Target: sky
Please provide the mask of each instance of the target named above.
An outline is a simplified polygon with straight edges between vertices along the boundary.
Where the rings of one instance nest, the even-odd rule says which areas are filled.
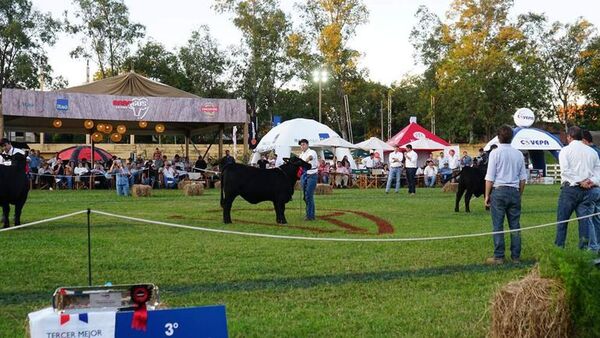
[[[413,26],[417,23],[415,14],[419,6],[424,5],[439,16],[443,18],[452,0],[363,0],[370,12],[369,22],[358,28],[356,36],[350,41],[350,46],[362,53],[359,66],[368,69],[371,80],[387,85],[399,80],[405,75],[419,73],[423,67],[415,64],[414,51],[408,39]],[[130,20],[146,26],[146,38],[162,43],[170,50],[175,50],[184,45],[193,31],[202,25],[207,25],[223,49],[240,43],[241,35],[233,24],[231,15],[217,13],[211,9],[212,0],[124,0],[130,11]],[[545,13],[551,21],[573,22],[579,17],[583,17],[600,29],[600,0],[514,0],[515,4],[511,12],[512,16],[528,12]],[[78,39],[71,36],[61,35],[57,43],[48,49],[49,62],[54,71],[54,76],[60,75],[68,80],[70,86],[83,84],[86,80],[86,68],[85,61],[71,59],[68,53],[78,45]],[[58,18],[65,11],[74,12],[71,0],[32,0],[35,8],[44,12],[50,12]],[[281,0],[283,9],[293,15],[295,0]],[[91,73],[97,68],[91,63]]]

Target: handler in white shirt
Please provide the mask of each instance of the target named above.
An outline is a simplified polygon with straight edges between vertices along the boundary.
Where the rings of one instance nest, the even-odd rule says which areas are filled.
[[[567,221],[575,210],[577,217],[587,216],[593,213],[595,196],[598,194],[598,187],[600,184],[600,160],[596,152],[590,147],[582,143],[582,129],[576,126],[569,127],[567,138],[568,145],[561,150],[559,156],[559,160],[561,171],[561,189],[558,202],[557,217],[557,230],[555,244],[560,247],[564,247],[566,239],[568,222]],[[589,236],[592,225],[592,221],[590,217],[579,220],[579,248],[583,249],[588,247]]]
[[[394,179],[396,180],[395,185],[395,192],[398,193],[400,186],[400,179],[402,168],[402,162],[404,158],[403,154],[400,150],[398,145],[396,145],[393,152],[389,156],[389,165],[390,169],[387,180],[385,193],[388,193],[391,187],[391,184]]]
[[[0,147],[4,149],[3,150],[2,155],[11,156],[18,154],[25,156],[25,154],[23,150],[13,147],[10,141],[11,140],[5,139],[7,138],[2,138],[0,141]],[[12,162],[10,160],[5,160],[3,156],[0,156],[0,164],[7,165],[11,165]]]
[[[306,206],[306,212],[305,221],[311,221],[315,220],[315,215],[314,192],[316,187],[318,176],[318,170],[317,153],[308,147],[308,140],[302,138],[299,142],[302,152],[300,156],[301,159],[311,164],[311,168],[303,173],[301,179],[301,185],[303,189],[304,199]]]
[[[408,184],[408,191],[410,195],[414,195],[416,192],[416,177],[418,154],[412,149],[412,145],[408,144],[406,146],[407,151],[404,156],[405,158],[405,163],[406,173]]]

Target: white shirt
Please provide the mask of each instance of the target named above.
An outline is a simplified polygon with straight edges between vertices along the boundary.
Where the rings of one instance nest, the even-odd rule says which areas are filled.
[[[438,156],[438,159],[437,159],[439,167],[442,168],[444,165],[444,163],[448,163],[448,157],[446,157]]]
[[[283,158],[282,158],[278,156],[274,163],[275,167],[278,167],[284,164]]]
[[[79,176],[88,172],[88,169],[85,167],[77,167],[75,168],[74,169],[74,174]]]
[[[374,163],[373,159],[369,156],[370,157],[366,157],[362,160],[362,164],[368,169],[373,168],[374,164]]]
[[[168,166],[170,167],[165,167],[165,168],[162,173],[165,178],[169,178],[173,179],[175,175],[175,171],[172,166]]]
[[[561,182],[563,183],[567,182],[572,186],[573,186],[589,178],[595,185],[600,185],[600,160],[596,152],[590,147],[577,140],[573,140],[570,144],[562,149],[559,154],[559,161],[561,172]]]
[[[13,156],[12,155],[19,153],[23,155],[25,155],[24,151],[20,149],[13,147],[11,147],[11,148],[8,152],[4,151],[3,150],[2,154]],[[1,164],[9,166],[12,164],[12,161],[10,160],[5,161],[3,157],[1,155],[0,157],[0,164]]]
[[[426,166],[424,170],[424,175],[428,177],[435,176],[437,175],[437,168],[434,166]]]
[[[520,151],[514,148],[509,144],[499,144],[497,149],[491,152],[489,158],[487,172],[484,180],[494,182],[493,187],[505,186],[519,188],[519,182],[522,180],[526,180],[527,174],[524,163],[524,156]]]
[[[453,169],[458,169],[460,165],[460,161],[458,155],[455,154],[454,156],[451,156],[448,158],[449,168],[455,170]]]
[[[310,175],[319,173],[318,172],[318,168],[317,155],[316,151],[313,150],[309,148],[307,148],[307,150],[301,153],[300,158],[305,161],[311,164],[311,169],[307,170],[306,174]],[[306,159],[310,158],[308,157],[312,157],[310,161]]]
[[[417,153],[413,150],[406,152],[405,155],[406,160],[405,161],[405,167],[408,168],[417,168],[417,163],[418,157]]]
[[[404,157],[401,151],[395,151],[389,154],[389,164],[391,168],[395,168],[403,166],[402,165],[402,161]]]
[[[417,176],[422,175],[424,175],[424,170],[420,167],[418,167],[416,173]]]

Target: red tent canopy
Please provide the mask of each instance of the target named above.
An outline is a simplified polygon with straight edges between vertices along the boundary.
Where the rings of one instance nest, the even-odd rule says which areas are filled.
[[[73,146],[61,150],[58,154],[60,160],[67,160],[75,162],[76,164],[84,158],[87,160],[91,160],[91,146]],[[112,155],[105,150],[94,146],[94,161],[98,161],[105,162],[111,159]]]
[[[387,141],[388,144],[393,146],[398,145],[402,147],[407,144],[416,141],[426,139],[438,143],[442,146],[450,146],[450,143],[432,133],[431,132],[415,122],[411,123]],[[416,150],[437,150],[440,148],[434,149],[420,149],[414,146],[412,147]]]

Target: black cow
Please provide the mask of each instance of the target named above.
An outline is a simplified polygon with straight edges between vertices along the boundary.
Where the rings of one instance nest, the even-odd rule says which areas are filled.
[[[478,167],[464,167],[457,176],[459,177],[458,182],[458,189],[456,195],[455,212],[459,212],[459,203],[464,193],[465,195],[465,211],[470,213],[470,208],[469,206],[472,196],[479,197],[485,193],[485,178],[487,167],[483,166]]]
[[[221,205],[223,209],[223,219],[224,223],[231,223],[231,209],[234,199],[239,195],[243,197],[247,202],[254,204],[264,201],[272,201],[276,212],[276,221],[280,224],[285,224],[287,223],[284,213],[286,203],[291,200],[296,182],[299,178],[300,167],[306,170],[311,168],[310,164],[296,157],[284,161],[286,162],[279,167],[274,169],[261,169],[240,164],[230,164],[226,166],[221,174]]]
[[[20,218],[22,209],[27,199],[29,188],[29,184],[25,169],[26,159],[23,154],[16,154],[12,156],[3,155],[4,159],[12,161],[10,166],[0,165],[0,204],[2,205],[3,215],[2,219],[4,227],[5,228],[9,227],[9,222],[10,204],[15,205],[14,222],[15,225],[21,225]]]

